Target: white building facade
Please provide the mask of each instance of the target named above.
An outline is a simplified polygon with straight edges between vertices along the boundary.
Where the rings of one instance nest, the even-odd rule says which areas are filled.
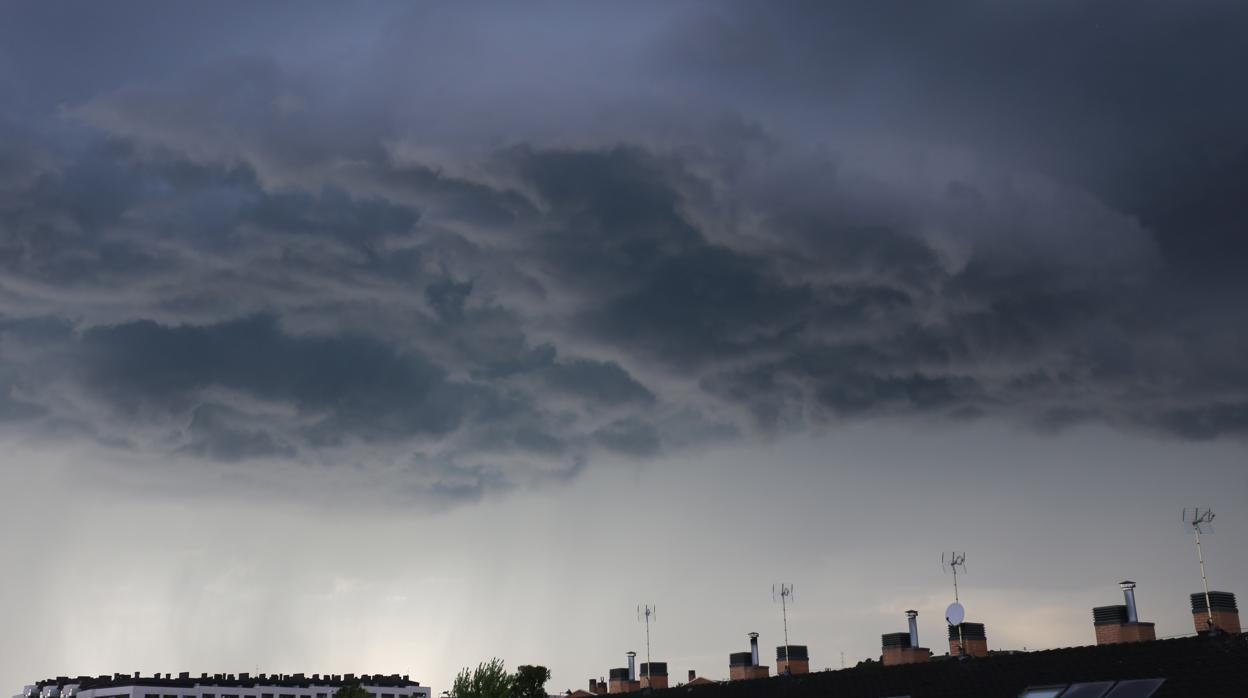
[[[197,679],[184,672],[175,677],[170,674],[143,677],[136,673],[132,675],[113,674],[94,677],[58,677],[26,686],[23,692],[13,698],[332,698],[339,689],[348,686],[358,686],[367,692],[370,698],[431,698],[431,689],[409,679],[407,675],[293,675],[202,674]]]

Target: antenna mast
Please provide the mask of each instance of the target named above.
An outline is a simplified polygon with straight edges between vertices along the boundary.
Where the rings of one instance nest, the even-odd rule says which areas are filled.
[[[777,585],[773,583],[773,601],[777,599],[781,602],[782,608],[782,615],[784,631],[785,655],[787,660],[789,649],[789,641],[787,625],[787,603],[794,601],[794,585],[790,584],[781,583]]]
[[[965,552],[942,553],[942,570],[952,571],[955,596],[955,603],[949,607],[946,613],[947,622],[951,625],[956,625],[958,629],[958,652],[960,657],[965,657],[964,641],[962,624],[964,615],[959,596],[957,577],[959,566],[965,573]]]
[[[1203,510],[1193,507],[1189,518],[1188,510],[1184,509],[1183,520],[1190,525],[1194,533],[1194,537],[1201,572],[1202,584],[1206,604],[1207,626],[1211,631],[1214,627],[1214,623],[1205,566],[1201,544],[1201,533],[1212,533],[1212,522],[1215,516],[1213,510],[1208,508]]]
[[[960,566],[965,573],[965,562],[966,554],[963,552],[953,552],[946,554],[942,552],[942,568],[952,571],[955,596],[955,602],[960,602],[957,580],[958,569]]]
[[[656,607],[652,604],[645,604],[637,607],[638,619],[640,621],[644,620],[646,628],[646,666],[645,675],[647,688],[651,687],[650,677],[652,669],[650,631],[650,623],[652,618],[657,620]]]

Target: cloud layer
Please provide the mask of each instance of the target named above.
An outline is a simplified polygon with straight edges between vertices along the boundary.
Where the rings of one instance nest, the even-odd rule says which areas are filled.
[[[29,39],[9,44],[0,78],[19,98],[0,118],[0,419],[12,430],[209,463],[297,462],[397,467],[414,492],[454,499],[571,477],[597,458],[629,458],[864,419],[972,420],[989,414],[1048,430],[1092,420],[1192,439],[1248,434],[1248,369],[1244,369],[1242,203],[1248,146],[1235,128],[1248,108],[1224,75],[1245,50],[1214,17],[1224,5],[1153,6],[1105,18],[1087,8],[998,6],[906,23],[865,11],[712,5],[610,17],[563,6],[537,27],[511,14],[380,6],[349,35],[333,31],[333,8],[304,12],[297,27],[306,39],[337,37],[319,52],[242,33],[199,55],[136,38],[135,53],[170,56],[167,69],[138,69],[113,50],[86,80],[72,81]],[[9,8],[12,21],[50,32],[49,19],[32,8]],[[184,26],[175,9],[162,8],[144,21]],[[259,26],[281,25],[292,14],[276,5]],[[588,40],[614,21],[619,29],[601,47]],[[1045,43],[1061,33],[1070,48],[1058,58]],[[1200,44],[1156,27],[1170,20]],[[1160,62],[1157,42],[1176,44]]]

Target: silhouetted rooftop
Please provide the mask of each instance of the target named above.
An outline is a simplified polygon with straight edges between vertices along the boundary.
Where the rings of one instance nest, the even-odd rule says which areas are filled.
[[[914,698],[1015,698],[1027,687],[1055,686],[1094,681],[1113,682],[1135,679],[1165,679],[1153,695],[1158,698],[1175,697],[1248,696],[1248,640],[1245,635],[1220,635],[1027,652],[998,653],[964,660],[938,657],[927,663],[887,667],[875,665],[795,676],[782,676],[649,691],[657,698],[674,698],[682,692],[695,698],[876,698],[910,696]]]

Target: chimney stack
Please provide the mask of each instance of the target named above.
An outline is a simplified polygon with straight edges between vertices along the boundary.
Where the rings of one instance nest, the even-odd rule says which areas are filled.
[[[1125,604],[1093,608],[1095,636],[1098,645],[1145,641],[1151,641],[1156,639],[1154,624],[1150,622],[1139,622],[1134,593],[1135,583],[1131,581],[1124,581],[1119,584],[1124,594]]]
[[[982,623],[964,622],[959,625],[952,625],[948,627],[949,652],[951,656],[983,657],[988,654],[985,629]]]
[[[609,679],[608,692],[612,694],[633,692],[640,689],[639,682],[629,678],[633,670],[627,667],[617,668],[609,670]]]
[[[696,673],[694,669],[690,669],[689,671],[688,669],[688,681],[693,681],[696,677]]]
[[[748,634],[750,640],[751,648],[749,652],[739,652],[730,654],[730,681],[760,678],[766,678],[769,674],[769,667],[759,665],[758,639],[759,635],[756,631]]]
[[[1209,633],[1212,629],[1231,634],[1242,633],[1235,595],[1229,592],[1215,591],[1208,591],[1208,604],[1204,592],[1193,593],[1190,597],[1194,625],[1197,633]]]
[[[808,651],[805,645],[791,645],[776,647],[777,667],[777,675],[800,675],[809,673],[809,666]]]
[[[917,611],[910,610],[906,612],[909,623],[909,632],[890,633],[882,635],[882,650],[881,663],[886,666],[927,662],[931,655],[930,649],[917,646]]]
[[[636,652],[630,650],[627,654],[628,680],[631,682],[636,680],[636,673],[635,662]]]
[[[668,687],[668,671],[666,662],[648,662],[641,665],[642,671],[641,688],[664,689]]]

